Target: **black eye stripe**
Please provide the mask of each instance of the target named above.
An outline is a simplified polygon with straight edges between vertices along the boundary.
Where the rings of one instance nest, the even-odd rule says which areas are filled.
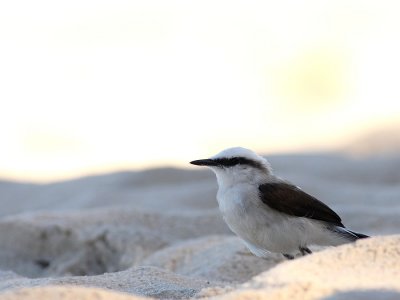
[[[222,158],[214,159],[215,162],[219,165],[223,167],[231,167],[237,165],[248,165],[257,168],[261,169],[265,169],[265,167],[260,163],[251,159],[250,159],[243,157],[233,157],[231,158]]]

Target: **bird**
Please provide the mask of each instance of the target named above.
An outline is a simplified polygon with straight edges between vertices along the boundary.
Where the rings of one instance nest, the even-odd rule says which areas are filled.
[[[300,254],[304,256],[313,252],[309,249],[309,245],[335,246],[356,241],[369,236],[351,231],[344,226],[338,214],[325,204],[299,187],[286,180],[282,179],[274,174],[270,164],[265,158],[248,149],[240,147],[226,149],[209,158],[191,161],[190,163],[197,166],[205,166],[209,168],[215,173],[218,183],[217,202],[223,218],[232,232],[236,234],[244,243],[252,254],[259,257],[266,258],[273,253],[280,253],[287,259],[293,259]]]

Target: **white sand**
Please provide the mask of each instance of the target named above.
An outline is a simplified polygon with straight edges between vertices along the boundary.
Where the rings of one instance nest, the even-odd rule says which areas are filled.
[[[400,295],[400,236],[378,237],[339,247],[326,249],[307,257],[288,262],[276,254],[265,260],[250,255],[240,241],[230,233],[219,214],[215,201],[216,183],[213,173],[206,171],[187,171],[172,169],[160,169],[140,172],[126,172],[86,178],[46,185],[40,185],[0,182],[0,299],[130,299],[134,299],[138,296],[178,299],[192,297],[213,297],[233,299],[374,299],[398,299]],[[327,203],[339,213],[347,226],[356,231],[379,236],[398,233],[400,226],[400,157],[365,159],[351,159],[332,154],[283,156],[269,157],[276,173],[291,180]]]

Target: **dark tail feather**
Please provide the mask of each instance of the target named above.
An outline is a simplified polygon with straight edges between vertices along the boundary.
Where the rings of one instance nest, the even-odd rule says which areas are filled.
[[[357,239],[369,238],[369,236],[359,233],[354,232],[346,228],[342,227],[335,226],[333,229],[333,231],[338,233],[349,240],[352,241],[359,240]]]
[[[354,232],[347,229],[347,231],[348,231],[352,234],[356,236],[358,239],[369,238],[369,236],[359,233]]]

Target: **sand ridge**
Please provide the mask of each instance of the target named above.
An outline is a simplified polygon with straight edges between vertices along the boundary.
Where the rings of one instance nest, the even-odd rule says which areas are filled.
[[[294,155],[269,158],[277,174],[294,182],[329,205],[341,215],[345,225],[356,231],[378,236],[373,238],[335,248],[319,249],[313,255],[287,262],[278,253],[262,259],[252,256],[237,237],[230,232],[220,216],[215,199],[216,185],[212,172],[171,169],[156,169],[139,172],[126,172],[89,177],[43,185],[13,183],[5,181],[0,182],[1,207],[0,214],[0,299],[103,299],[134,299],[139,296],[166,299],[199,298],[236,299],[365,299],[379,295],[386,299],[395,299],[399,294],[400,237],[395,235],[400,227],[399,176],[400,161],[397,157],[352,159],[335,154]]]

